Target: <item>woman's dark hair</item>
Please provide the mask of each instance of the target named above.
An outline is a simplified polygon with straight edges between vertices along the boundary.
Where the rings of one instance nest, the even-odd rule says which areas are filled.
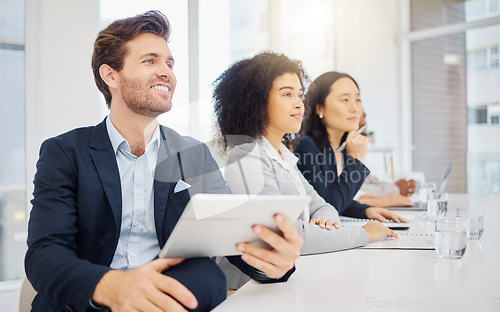
[[[290,59],[282,54],[267,51],[258,54],[251,58],[241,60],[233,64],[214,81],[214,90],[213,94],[214,104],[214,112],[222,138],[219,138],[225,148],[246,142],[244,137],[252,139],[260,138],[268,121],[267,110],[269,94],[276,78],[286,73],[296,73],[303,89],[308,77],[304,70],[300,61]],[[284,140],[287,146],[290,140],[290,134],[286,134]],[[230,136],[237,139],[227,141]]]
[[[316,112],[316,106],[319,105],[323,107],[325,106],[325,99],[332,90],[331,87],[338,79],[345,77],[351,79],[359,90],[359,87],[356,81],[348,74],[331,71],[332,72],[327,72],[321,75],[312,82],[306,95],[305,100],[305,108],[306,110],[303,125],[305,133],[313,138],[319,149],[325,149],[329,144],[329,137],[326,128]],[[341,143],[347,138],[347,132],[342,138]]]
[[[104,95],[108,108],[111,104],[112,96],[108,86],[100,76],[99,69],[101,65],[106,64],[117,71],[120,71],[123,67],[124,58],[127,52],[126,43],[142,33],[151,33],[160,37],[168,41],[171,29],[170,24],[165,15],[158,11],[149,11],[143,14],[115,21],[104,29],[100,31],[94,43],[94,47],[91,64],[96,84],[98,88]]]

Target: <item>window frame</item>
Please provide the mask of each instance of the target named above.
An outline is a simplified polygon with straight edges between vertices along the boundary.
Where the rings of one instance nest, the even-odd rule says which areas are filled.
[[[402,117],[406,126],[402,131],[403,140],[407,142],[413,142],[413,137],[412,100],[412,88],[413,84],[411,64],[412,60],[411,47],[412,43],[423,40],[437,38],[467,32],[465,31],[481,28],[500,25],[500,13],[496,16],[489,16],[482,18],[475,18],[465,22],[446,25],[411,31],[411,0],[405,0],[401,6],[402,25],[401,26],[403,34],[401,40],[401,77],[403,77],[402,90],[402,100],[403,106],[402,113]],[[413,153],[405,153],[403,161],[408,167],[411,164],[412,169],[414,164]]]

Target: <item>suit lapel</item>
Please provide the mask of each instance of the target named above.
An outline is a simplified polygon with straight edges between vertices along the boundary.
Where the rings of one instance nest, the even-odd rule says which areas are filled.
[[[117,233],[120,233],[122,208],[121,182],[115,155],[109,138],[104,120],[94,128],[90,146],[91,148],[90,153],[99,176],[105,193],[113,213]]]
[[[161,246],[163,244],[165,239],[162,234],[164,230],[164,223],[167,203],[169,195],[173,190],[177,181],[173,181],[177,160],[176,154],[177,154],[172,145],[168,143],[162,126],[160,126],[160,137],[161,137],[157,163],[155,171],[154,186],[154,206],[155,224],[157,231],[157,236]]]

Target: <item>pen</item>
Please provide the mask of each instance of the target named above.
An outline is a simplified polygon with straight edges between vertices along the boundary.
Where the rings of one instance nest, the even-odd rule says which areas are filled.
[[[357,130],[355,134],[353,135],[356,136],[360,134],[366,129],[367,125],[365,125],[363,126]],[[336,151],[337,152],[343,151],[344,150],[346,146],[346,142],[344,141]]]

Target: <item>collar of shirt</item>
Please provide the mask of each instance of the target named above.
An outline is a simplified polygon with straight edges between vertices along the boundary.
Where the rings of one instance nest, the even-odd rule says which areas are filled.
[[[106,123],[108,135],[115,153],[116,154],[120,148],[130,153],[130,147],[128,143],[118,131],[114,126],[108,116],[106,119]],[[151,140],[147,145],[145,150],[149,149],[152,144],[156,144],[159,149],[160,144],[159,127],[158,121]]]
[[[280,154],[265,137],[263,137],[259,142],[264,151],[267,153],[270,158],[276,161],[284,168],[289,170],[293,170],[297,163],[298,159],[282,142],[280,145]],[[281,152],[281,157],[280,155]]]
[[[307,195],[307,192],[303,183],[300,178],[301,174],[296,166],[298,159],[285,145],[281,143],[279,149],[279,153],[264,136],[258,143],[262,147],[265,152],[272,160],[277,161],[284,170],[292,183],[293,183],[297,190],[299,195]],[[303,212],[298,218],[301,219],[305,222],[309,222],[310,216],[309,210],[309,206],[307,204]]]

